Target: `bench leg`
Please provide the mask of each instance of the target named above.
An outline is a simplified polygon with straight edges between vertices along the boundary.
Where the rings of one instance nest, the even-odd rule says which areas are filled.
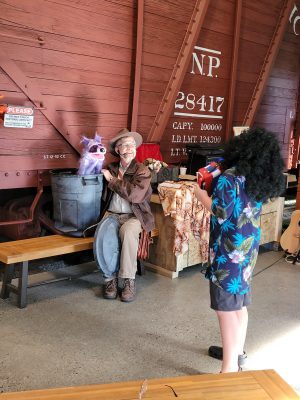
[[[9,285],[11,282],[14,275],[15,265],[13,264],[7,264],[9,265],[5,265],[5,269],[3,277],[2,287],[0,297],[3,299],[5,299],[9,297],[9,291],[10,293]]]
[[[25,308],[27,305],[27,297],[28,277],[28,261],[24,261],[21,266],[20,277],[18,283],[18,307],[21,308]]]
[[[145,268],[143,262],[139,259],[137,259],[137,274],[141,276],[145,274]]]

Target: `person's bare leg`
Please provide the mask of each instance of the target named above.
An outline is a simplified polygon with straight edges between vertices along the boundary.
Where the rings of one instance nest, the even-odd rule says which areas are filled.
[[[241,311],[216,311],[218,317],[223,349],[222,373],[229,372],[238,372],[238,356],[240,351],[241,335],[242,337],[241,321],[239,313]]]
[[[248,323],[248,314],[247,307],[242,307],[242,309],[238,311],[237,312],[237,313],[240,323],[241,330],[239,348],[239,355],[242,355],[244,351],[244,347],[246,339]]]

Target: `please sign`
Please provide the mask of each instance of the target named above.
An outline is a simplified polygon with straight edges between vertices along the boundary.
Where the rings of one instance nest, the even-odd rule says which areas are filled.
[[[31,107],[8,105],[7,110],[4,116],[4,127],[19,128],[33,128],[34,111],[32,107]]]

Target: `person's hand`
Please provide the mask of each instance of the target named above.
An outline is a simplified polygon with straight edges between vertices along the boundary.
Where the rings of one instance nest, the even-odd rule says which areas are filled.
[[[204,189],[202,189],[197,183],[194,188],[194,192],[197,199],[198,200],[202,202],[203,198],[204,198],[209,195],[207,193]]]
[[[197,183],[194,187],[194,193],[197,200],[201,202],[207,210],[211,211],[211,208],[212,200],[209,196],[206,190],[200,188],[200,187]]]
[[[113,177],[109,170],[105,169],[102,169],[101,172],[104,176],[107,181],[109,182]]]

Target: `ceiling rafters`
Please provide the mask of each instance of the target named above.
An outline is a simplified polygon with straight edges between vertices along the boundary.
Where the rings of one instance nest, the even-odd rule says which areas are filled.
[[[172,73],[156,115],[148,136],[147,141],[152,142],[156,142],[160,141],[169,119],[179,89],[182,83],[188,67],[193,50],[203,24],[203,23],[210,0],[197,0],[182,44],[175,63]]]
[[[242,124],[244,126],[252,126],[259,105],[264,92],[265,87],[272,68],[274,62],[278,53],[279,48],[286,30],[287,25],[289,21],[289,17],[294,5],[295,0],[285,0],[279,16],[278,21],[267,51],[260,73],[256,82],[252,96]]]

